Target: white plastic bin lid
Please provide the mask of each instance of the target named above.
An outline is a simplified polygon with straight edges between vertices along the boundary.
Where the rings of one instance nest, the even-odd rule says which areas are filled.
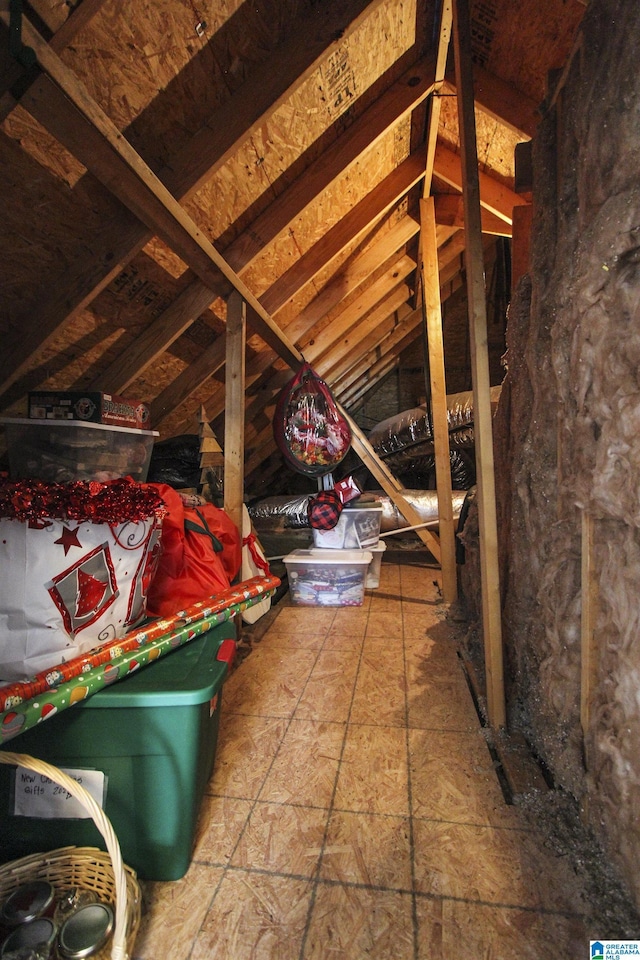
[[[374,552],[384,552],[386,549],[386,542],[380,538],[376,546],[369,547],[368,550]]]
[[[160,431],[149,430],[112,424],[107,424],[75,419],[56,419],[18,418],[0,417],[0,423],[6,425],[32,426],[73,429],[86,428],[93,430],[142,435],[158,437]]]
[[[336,549],[311,548],[305,549],[301,548],[296,550],[284,557],[284,564],[290,563],[316,561],[325,564],[339,565],[350,564],[369,564],[373,558],[370,550],[360,550],[350,549],[346,550]]]

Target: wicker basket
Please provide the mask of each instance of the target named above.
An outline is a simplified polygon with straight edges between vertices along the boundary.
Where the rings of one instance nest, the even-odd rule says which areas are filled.
[[[24,767],[48,777],[65,788],[87,809],[104,839],[108,854],[96,848],[71,846],[44,853],[37,853],[0,866],[0,901],[4,900],[16,886],[33,879],[45,879],[59,889],[74,887],[94,892],[100,900],[110,903],[115,908],[115,922],[113,936],[101,951],[93,955],[93,960],[129,960],[140,921],[141,893],[135,872],[123,864],[119,845],[112,825],[100,807],[86,789],[58,768],[28,755],[0,751],[0,763]]]

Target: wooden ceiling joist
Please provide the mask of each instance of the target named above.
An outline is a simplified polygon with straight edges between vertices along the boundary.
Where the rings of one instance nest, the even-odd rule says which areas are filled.
[[[302,350],[306,350],[315,324],[344,298],[346,292],[355,290],[375,269],[377,263],[388,259],[399,247],[416,233],[418,226],[415,220],[406,217],[390,230],[386,232],[372,249],[356,259],[337,292],[329,286],[313,301],[310,309],[299,316],[294,325],[295,329],[288,327],[285,332],[288,337],[296,342]],[[177,405],[196,392],[212,373],[222,368],[224,349],[222,345],[214,344],[176,379],[152,404],[153,422],[157,424]],[[338,315],[329,333],[325,332],[319,337],[319,344],[311,349],[312,358],[318,355],[338,332],[357,322],[360,315],[370,308],[370,304],[367,300],[363,303],[353,305],[347,317]],[[407,260],[403,266],[396,262],[390,269],[390,273],[399,272],[404,276],[416,268],[414,262]],[[207,400],[207,407],[217,416],[224,401],[221,395],[218,405]],[[375,285],[366,293],[369,299],[380,296]],[[379,284],[385,287],[389,282],[381,277]],[[247,373],[250,379],[252,367]]]
[[[357,292],[365,281],[370,281],[377,268],[396,256],[418,231],[419,225],[412,217],[405,217],[392,228],[380,236],[379,240],[361,254],[353,258],[310,302],[286,328],[287,336],[296,344],[304,344],[316,325],[343,301]]]
[[[457,227],[460,229],[464,229],[464,207],[462,195],[452,194],[440,194],[434,197],[437,224]],[[482,230],[484,234],[511,237],[513,231],[512,224],[483,208],[481,214]]]
[[[513,207],[526,204],[527,200],[517,194],[511,189],[494,178],[479,171],[480,195],[480,206],[509,225],[513,224]],[[463,177],[460,157],[442,144],[439,144],[436,151],[434,173],[442,181],[462,194],[463,190]]]
[[[416,155],[407,159],[362,201],[331,230],[303,257],[259,298],[262,305],[277,320],[278,312],[294,294],[298,293],[347,246],[354,242],[367,228],[371,228],[421,177],[421,159]],[[147,327],[143,334],[127,345],[108,367],[91,385],[91,389],[110,389],[116,392],[122,392],[185,331],[197,316],[211,304],[211,290],[196,278],[163,313]],[[392,246],[396,237],[398,247],[404,242],[408,242],[418,229],[417,221],[405,217],[394,233],[385,239],[386,247]],[[378,248],[374,256],[384,259],[384,251]],[[286,331],[289,338],[295,340],[295,331]]]
[[[40,66],[53,81],[51,95],[69,125],[63,132],[59,125],[56,131],[64,136],[63,143],[135,216],[173,249],[214,293],[225,298],[234,288],[255,312],[254,322],[261,336],[294,367],[300,362],[300,355],[274,323],[255,297],[204,235],[169,191],[120,133],[98,104],[90,98],[82,85],[29,24],[24,18],[25,39],[35,52]],[[46,126],[49,118],[46,114],[38,118]]]
[[[524,139],[533,138],[540,119],[539,107],[536,102],[511,84],[507,83],[478,64],[473,65],[474,98],[476,105],[503,125]],[[447,80],[442,91],[447,94],[455,94],[456,87],[453,68],[447,75]]]
[[[355,164],[362,161],[363,154],[374,149],[388,132],[425,100],[433,88],[434,66],[432,57],[425,57],[413,65],[327,148],[318,159],[312,162],[284,193],[280,196],[252,222],[250,230],[246,231],[225,250],[225,257],[232,268],[240,273],[246,263],[264,254],[279,235],[333,182],[343,175]]]
[[[227,155],[276,109],[278,103],[261,97],[269,90],[273,96],[273,82],[288,80],[279,96],[300,86],[308,74],[337,42],[358,26],[361,16],[369,15],[382,0],[349,0],[336,11],[322,32],[315,33],[313,41],[300,42],[309,32],[297,30],[290,34],[287,47],[279,52],[283,70],[273,71],[271,60],[264,64],[228,103],[223,106],[178,156],[171,168],[163,172],[163,183],[180,200],[197,190],[203,179],[224,163]],[[77,277],[70,294],[68,289],[59,297],[49,289],[36,299],[42,304],[39,323],[28,339],[17,337],[6,363],[0,362],[0,392],[4,391],[20,375],[29,359],[40,352],[68,318],[89,304],[118,274],[130,259],[141,249],[151,236],[146,226],[137,219],[132,220],[128,211],[123,211],[123,221],[108,225],[103,238],[104,256],[91,255],[86,265],[79,264]],[[24,106],[50,130],[58,112],[48,100],[53,86],[42,76],[26,93]],[[33,48],[37,45],[42,55],[56,66],[56,58],[23,16],[24,41]],[[63,142],[67,123],[59,131],[56,124],[51,132]],[[221,132],[235,131],[233,142],[220,141]],[[304,50],[308,59],[303,70],[300,58]],[[8,13],[4,12],[2,19],[8,30]],[[72,87],[79,86],[71,75],[69,82]],[[256,104],[264,105],[264,110],[256,111]],[[70,72],[58,64],[68,77]]]
[[[172,343],[192,324],[194,319],[210,306],[212,297],[211,290],[199,280],[193,280],[154,322],[148,325],[146,329],[130,343],[126,347],[99,375],[90,385],[91,389],[111,391],[122,394],[132,382],[169,348]]]
[[[370,338],[374,338],[377,343],[384,335],[384,330],[387,325],[392,324],[398,311],[406,304],[410,291],[406,284],[400,284],[383,298],[362,320],[342,337],[333,343],[330,350],[326,351],[316,362],[317,371],[326,379],[332,383],[337,375],[336,371],[342,363],[347,367],[357,362],[360,357],[370,349]]]
[[[330,265],[336,257],[374,227],[408,192],[424,175],[422,160],[419,153],[414,153],[401,163],[352,208],[282,275],[259,299],[270,313],[274,314],[293,296],[300,293],[315,276]]]
[[[225,415],[225,302],[234,290],[245,303],[248,332],[244,393],[248,443],[274,464],[266,431],[273,399],[304,353],[343,403],[358,404],[397,363],[401,352],[420,336],[420,235],[416,231],[418,198],[434,194],[440,297],[446,299],[465,279],[466,180],[460,155],[459,78],[445,73],[454,0],[419,7],[410,19],[403,0],[354,0],[322,5],[313,0],[282,0],[282,16],[267,25],[268,0],[221,11],[196,38],[190,13],[166,0],[139,7],[84,0],[74,6],[33,0],[24,7],[52,38],[47,45],[24,17],[23,41],[36,51],[38,65],[28,73],[8,55],[8,0],[0,0],[0,117],[8,183],[22,196],[20,158],[25,164],[24,221],[42,196],[48,212],[61,205],[59,233],[30,223],[20,238],[20,210],[8,222],[4,258],[15,272],[19,250],[31,242],[45,269],[17,272],[3,331],[0,389],[5,409],[37,385],[129,391],[148,402],[165,435],[192,430],[203,402],[213,422]],[[479,176],[481,229],[486,236],[511,236],[513,211],[527,201],[511,189],[513,144],[533,136],[538,122],[538,86],[526,50],[519,50],[518,71],[496,76],[497,58],[473,66],[476,111],[483,137],[483,171]],[[495,46],[518,43],[512,14],[504,12],[509,25]],[[153,70],[136,63],[142,37],[155,58]],[[164,34],[177,40],[171,51],[156,42]],[[146,284],[156,298],[154,304],[136,293]],[[130,48],[114,40],[129,30]],[[568,30],[548,64],[569,41]],[[17,236],[15,254],[7,237]]]

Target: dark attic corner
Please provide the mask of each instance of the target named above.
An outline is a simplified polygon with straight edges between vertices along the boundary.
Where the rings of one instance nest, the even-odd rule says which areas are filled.
[[[0,956],[16,960],[158,960],[340,960],[532,959],[549,952],[574,960],[640,956],[640,655],[638,593],[638,188],[640,8],[623,0],[545,0],[523,6],[504,0],[240,0],[224,4],[208,0],[0,0],[0,757]]]

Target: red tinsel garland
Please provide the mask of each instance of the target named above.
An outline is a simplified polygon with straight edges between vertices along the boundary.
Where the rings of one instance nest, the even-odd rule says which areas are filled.
[[[50,483],[29,479],[17,481],[0,481],[0,517],[31,523],[46,519],[73,520],[81,522],[108,523],[136,522],[154,515],[160,519],[166,512],[166,505],[153,485],[140,484],[129,478],[121,478],[105,482],[91,481],[75,481],[68,483]]]

